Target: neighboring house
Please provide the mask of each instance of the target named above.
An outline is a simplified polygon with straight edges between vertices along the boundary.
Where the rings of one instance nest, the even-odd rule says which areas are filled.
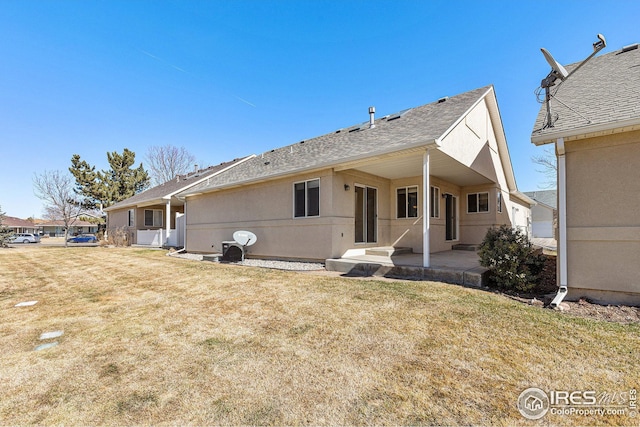
[[[179,175],[174,179],[135,195],[103,210],[107,213],[107,233],[112,232],[117,229],[124,230],[131,244],[161,247],[163,246],[180,247],[184,246],[184,201],[175,196],[180,192],[209,179],[243,162],[247,159],[239,159],[202,169],[186,175]]]
[[[555,238],[555,223],[557,211],[557,190],[543,190],[539,191],[525,192],[523,193],[532,199],[537,203],[531,208],[532,222],[532,238]]]
[[[560,289],[555,305],[567,294],[570,298],[587,297],[599,302],[640,305],[640,171],[640,50],[637,44],[593,58],[561,84],[552,88],[555,93],[549,105],[553,120],[552,126],[548,126],[546,106],[541,107],[530,140],[537,145],[554,144],[558,160],[558,270]],[[566,67],[571,70],[576,65]]]
[[[15,233],[31,233],[35,234],[38,233],[38,227],[31,221],[26,220],[15,217],[5,216],[2,222],[2,226],[10,229]]]
[[[53,221],[38,222],[37,226],[43,235],[51,237],[64,237],[65,231],[64,221],[60,220]],[[76,219],[71,222],[68,233],[69,236],[86,233],[94,234],[98,232],[98,225],[87,221]]]
[[[182,193],[187,205],[186,249],[191,252],[221,251],[223,241],[232,240],[233,231],[245,229],[257,234],[257,242],[249,249],[252,257],[310,260],[323,260],[379,246],[405,247],[423,255],[423,266],[430,266],[430,253],[449,250],[456,244],[479,244],[490,226],[508,224],[526,229],[529,208],[533,201],[517,190],[497,102],[493,86],[488,86],[456,96],[375,119],[373,107],[367,122],[263,153]],[[523,223],[514,223],[514,207],[524,214],[518,216]]]

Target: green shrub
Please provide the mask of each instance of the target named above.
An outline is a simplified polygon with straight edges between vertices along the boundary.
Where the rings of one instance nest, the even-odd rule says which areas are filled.
[[[545,257],[541,252],[534,249],[527,236],[518,230],[506,225],[489,229],[479,249],[480,264],[491,271],[491,282],[498,288],[504,290],[513,290],[521,292],[528,292],[536,287],[537,279],[545,265]]]

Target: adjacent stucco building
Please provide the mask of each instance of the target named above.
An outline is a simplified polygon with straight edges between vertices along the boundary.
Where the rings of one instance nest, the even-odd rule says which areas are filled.
[[[640,304],[640,172],[640,66],[640,50],[636,44],[592,59],[562,83],[553,87],[550,105],[551,123],[544,104],[537,118],[531,138],[535,145],[554,144],[558,160],[558,221],[559,225],[558,268],[561,292],[566,289],[567,298],[587,297],[599,302]]]
[[[104,209],[107,214],[107,233],[112,233],[118,230],[123,232],[130,244],[157,247],[167,246],[180,247],[184,246],[184,200],[176,196],[179,192],[183,191],[233,167],[247,159],[234,159],[234,160],[178,176],[171,180],[147,190]]]

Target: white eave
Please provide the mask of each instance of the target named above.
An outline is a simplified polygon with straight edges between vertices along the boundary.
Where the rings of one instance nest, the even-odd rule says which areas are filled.
[[[532,135],[531,142],[538,146],[556,142],[557,139],[562,138],[566,141],[576,140],[590,138],[618,133],[640,130],[640,117],[635,118],[622,121],[611,122],[578,128],[575,128],[557,132],[546,132],[540,135]]]

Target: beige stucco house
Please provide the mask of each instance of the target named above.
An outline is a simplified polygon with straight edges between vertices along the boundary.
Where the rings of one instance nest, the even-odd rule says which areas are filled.
[[[172,180],[147,190],[104,209],[107,215],[107,233],[117,230],[123,230],[131,244],[155,247],[180,247],[184,246],[184,200],[175,196],[180,192],[200,183],[241,163],[247,159],[235,159],[232,161],[223,163],[203,169],[196,170],[192,173],[177,176]]]
[[[558,269],[560,289],[556,304],[565,296],[573,299],[585,297],[601,302],[640,305],[640,181],[640,59],[640,50],[636,44],[592,59],[553,90],[550,106],[552,120],[549,124],[546,106],[543,105],[535,123],[531,139],[535,145],[554,144],[558,161]]]
[[[405,247],[423,255],[423,266],[429,267],[430,253],[449,250],[456,244],[479,244],[489,227],[500,224],[519,226],[528,232],[532,200],[517,190],[494,89],[489,86],[375,119],[375,108],[370,108],[368,121],[321,136],[262,153],[179,194],[187,206],[185,246],[189,252],[221,252],[223,241],[232,240],[233,231],[245,229],[257,234],[257,243],[250,247],[249,256],[304,260],[322,260],[381,246]]]

